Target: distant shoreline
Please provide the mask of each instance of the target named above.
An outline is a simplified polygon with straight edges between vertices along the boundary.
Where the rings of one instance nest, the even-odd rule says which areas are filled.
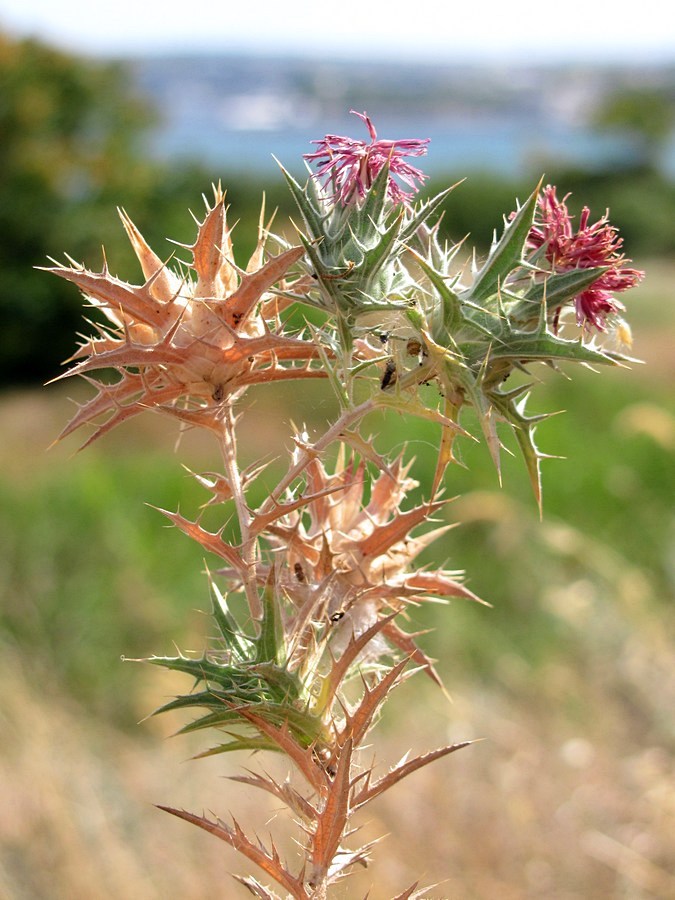
[[[362,124],[348,113],[351,108],[369,111],[381,137],[430,137],[432,142],[423,168],[431,175],[480,170],[516,177],[552,164],[596,169],[629,167],[637,157],[638,145],[631,135],[594,129],[593,115],[611,93],[641,85],[675,93],[675,64],[631,66],[574,64],[513,66],[475,63],[432,66],[359,61],[346,66],[341,60],[313,60],[301,57],[185,54],[169,56],[142,56],[125,60],[140,91],[148,96],[163,120],[150,141],[149,150],[159,158],[185,157],[222,165],[236,158],[238,169],[255,175],[276,172],[272,154],[288,164],[310,149],[309,141],[331,131],[366,138]],[[675,178],[675,139],[671,139],[663,160],[663,173]]]

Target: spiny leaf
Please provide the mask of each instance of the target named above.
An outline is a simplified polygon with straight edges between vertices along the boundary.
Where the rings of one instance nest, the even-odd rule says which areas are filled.
[[[228,717],[233,720],[239,718],[235,710],[230,710],[228,706],[236,698],[242,702],[260,703],[260,692],[254,683],[254,687],[247,696],[247,691],[240,686],[234,691],[220,692],[212,689],[180,696],[166,703],[154,711],[152,715],[158,715],[165,712],[170,712],[182,709],[210,709],[220,712],[226,711],[230,713]]]
[[[304,898],[309,896],[300,880],[294,877],[282,864],[273,845],[271,852],[267,851],[261,843],[255,844],[246,836],[237,822],[233,819],[233,827],[229,827],[219,820],[213,821],[186,811],[160,805],[157,808],[197,826],[219,838],[241,853],[263,870],[296,898]]]
[[[416,670],[410,670],[406,673],[403,672],[410,661],[407,659],[403,659],[389,670],[372,688],[367,686],[356,710],[348,714],[346,723],[341,734],[352,738],[354,747],[359,747],[372,725],[375,716],[393,688],[397,686],[403,679],[411,676]]]
[[[366,194],[363,204],[357,211],[357,217],[360,223],[380,223],[387,199],[387,190],[389,178],[389,164],[385,163],[380,170]]]
[[[350,812],[350,782],[353,742],[349,737],[340,749],[336,770],[324,805],[319,815],[312,842],[312,851],[313,879],[319,874],[319,881],[323,881],[343,837]]]
[[[392,621],[387,624],[383,632],[386,638],[399,649],[405,652],[411,661],[423,668],[437,685],[447,694],[445,687],[439,675],[435,669],[432,660],[416,644],[414,639],[418,634],[409,634],[400,629],[396,623]]]
[[[390,478],[394,477],[387,460],[374,449],[374,439],[372,436],[367,439],[361,436],[357,431],[353,430],[345,429],[340,436],[341,441],[349,445],[351,449],[368,461],[374,464],[378,470],[386,473]]]
[[[512,332],[504,338],[503,342],[490,348],[490,359],[516,359],[522,361],[546,361],[551,360],[562,361],[567,360],[592,364],[617,364],[622,358],[618,355],[609,353],[579,341],[568,340],[554,335],[547,331],[535,332]]]
[[[324,218],[309,200],[307,194],[307,187],[305,191],[283,166],[279,163],[281,170],[304,221],[307,228],[315,239],[320,237],[323,232],[322,224]]]
[[[284,656],[284,639],[280,605],[276,595],[275,570],[271,569],[262,593],[262,617],[260,621],[260,633],[255,642],[256,648],[255,663],[271,663],[282,666],[285,661]]]
[[[419,881],[416,881],[406,890],[402,893],[398,895],[394,900],[412,900],[416,891]]]
[[[167,320],[167,308],[154,298],[146,286],[140,287],[133,286],[111,276],[107,272],[99,273],[91,272],[83,268],[79,269],[59,266],[41,269],[76,284],[88,298],[96,298],[96,304],[111,312],[114,318],[119,310],[137,322],[142,322],[149,325],[159,325]]]
[[[382,554],[396,544],[405,539],[414,528],[426,520],[444,505],[446,501],[436,501],[427,503],[406,512],[398,515],[385,525],[374,528],[371,534],[359,543],[359,548],[365,557],[376,557]]]
[[[499,391],[491,392],[491,400],[502,417],[512,428],[527,469],[535,498],[541,515],[542,511],[542,494],[540,462],[543,458],[548,458],[547,454],[541,453],[536,446],[534,439],[535,427],[542,421],[549,418],[551,414],[542,414],[531,416],[525,415],[525,405],[528,398],[526,393],[517,403],[518,396],[523,392],[520,388],[509,394],[503,394]]]
[[[524,301],[511,310],[511,315],[518,317],[530,307],[538,305],[544,300],[548,309],[554,309],[572,300],[589,287],[606,271],[608,267],[596,267],[585,269],[579,269],[548,275],[543,281],[532,286],[525,294]]]
[[[194,677],[197,682],[202,681],[218,685],[226,691],[236,691],[254,685],[256,681],[250,674],[241,668],[217,663],[205,657],[194,659],[182,656],[176,657],[161,657],[153,656],[142,661],[188,674]]]
[[[260,269],[243,277],[240,285],[236,292],[229,297],[227,303],[227,316],[232,326],[236,327],[247,318],[255,305],[269,289],[285,275],[289,268],[303,256],[305,251],[303,247],[293,247],[271,259]]]
[[[355,796],[353,804],[355,809],[367,803],[409,775],[434,761],[470,745],[476,741],[465,741],[443,747],[406,761],[398,765],[372,785],[368,784]]]
[[[244,564],[240,555],[234,547],[225,542],[222,538],[222,530],[217,533],[208,532],[196,521],[190,521],[177,512],[173,512],[157,507],[153,507],[164,515],[177,527],[207,550],[226,560],[240,573],[245,569]]]
[[[440,883],[431,884],[422,889],[417,890],[417,887],[420,881],[417,881],[401,894],[394,898],[394,900],[428,900],[429,892],[438,886]]]
[[[310,802],[306,799],[288,783],[281,784],[269,776],[265,777],[252,772],[248,775],[229,776],[230,780],[261,789],[275,796],[287,804],[297,816],[307,822],[313,822],[317,816],[317,811]]]
[[[393,223],[380,237],[376,244],[365,252],[362,268],[364,281],[370,282],[387,261],[393,257],[392,250],[396,243],[403,218],[403,210]]]
[[[457,462],[454,453],[455,440],[457,436],[455,431],[444,426],[441,430],[441,436],[437,456],[436,466],[431,491],[431,496],[436,496],[440,488],[447,466],[452,462]],[[446,418],[454,421],[459,418],[460,407],[460,403],[455,403],[446,396],[443,401],[444,406],[443,413]]]
[[[475,303],[480,303],[495,295],[510,273],[522,262],[526,240],[531,229],[541,186],[541,181],[528,199],[511,220],[506,223],[501,239],[492,246],[488,258],[476,278],[469,292],[470,299]]]
[[[412,239],[416,234],[421,225],[429,220],[440,208],[443,203],[461,182],[460,181],[442,191],[433,197],[425,201],[415,208],[410,219],[406,221],[400,235],[400,241],[405,244]]]
[[[191,248],[193,255],[193,266],[198,275],[201,292],[201,296],[217,296],[215,283],[220,274],[224,261],[223,251],[225,250],[227,226],[224,196],[221,195],[213,207],[209,209],[205,218],[199,228],[197,239]]]
[[[393,613],[385,617],[379,619],[358,637],[353,637],[337,661],[335,661],[326,680],[325,694],[321,693],[322,707],[329,710],[340,686],[358,657],[371,640],[394,619],[397,613]]]
[[[259,534],[266,530],[270,524],[296,510],[306,506],[315,500],[331,494],[343,489],[341,485],[330,487],[311,495],[301,495],[295,499],[280,503],[276,501],[272,500],[272,509],[264,513],[255,511],[253,520],[251,524],[251,530],[253,534]]]
[[[276,744],[294,763],[312,787],[319,791],[325,789],[327,785],[327,776],[323,769],[316,763],[314,753],[299,743],[286,722],[278,727],[248,707],[241,707],[240,712],[242,717],[246,719],[260,732]]]
[[[278,895],[272,892],[251,876],[245,877],[234,875],[233,877],[248,889],[250,893],[262,900],[282,900],[282,898]]]
[[[457,294],[447,285],[446,278],[435,270],[426,260],[415,253],[415,259],[427,276],[438,293],[441,302],[442,310],[443,336],[439,335],[432,324],[432,333],[436,341],[442,339],[444,343],[455,334],[462,319],[461,305]]]
[[[200,752],[191,758],[195,760],[202,759],[228,752],[245,751],[250,751],[255,752],[260,751],[279,752],[279,748],[272,742],[263,738],[256,736],[249,737],[228,732],[233,738],[231,741],[217,745],[205,751]]]
[[[218,627],[219,634],[228,649],[236,660],[243,661],[247,659],[249,655],[248,647],[251,642],[241,633],[236,620],[228,608],[226,600],[211,577],[211,573],[207,570],[207,576],[212,599],[212,615]]]
[[[260,719],[276,728],[286,728],[296,743],[303,748],[311,748],[323,735],[323,723],[313,715],[294,708],[287,704],[277,704],[269,702],[262,702],[233,696],[222,702],[221,708],[216,707],[214,711],[184,726],[179,733],[188,733],[209,728],[219,728],[226,723],[246,721],[268,736],[268,731],[259,728]]]
[[[491,457],[496,469],[499,480],[501,485],[501,465],[500,456],[501,444],[498,436],[492,404],[486,395],[482,384],[488,365],[489,358],[486,354],[477,375],[472,372],[464,372],[460,380],[466,396],[477,414]],[[447,386],[448,393],[452,389],[453,384],[450,380]],[[450,378],[457,377],[456,372],[452,371],[448,374]]]

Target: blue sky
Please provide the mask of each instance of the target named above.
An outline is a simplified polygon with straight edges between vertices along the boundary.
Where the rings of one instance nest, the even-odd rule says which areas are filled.
[[[15,35],[31,34],[69,49],[99,54],[176,51],[205,51],[224,52],[242,50],[355,57],[390,58],[430,62],[475,59],[482,61],[568,59],[624,61],[675,61],[675,25],[669,4],[663,0],[614,0],[485,0],[481,2],[441,0],[389,0],[385,3],[371,0],[189,0],[181,4],[168,0],[0,0],[0,27]]]

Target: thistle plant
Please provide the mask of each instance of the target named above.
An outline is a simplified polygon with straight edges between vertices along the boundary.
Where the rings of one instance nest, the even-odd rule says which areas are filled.
[[[255,865],[255,874],[235,876],[256,897],[322,898],[358,864],[367,862],[372,846],[357,844],[352,816],[411,773],[467,745],[454,743],[402,761],[380,774],[362,750],[392,690],[419,671],[442,683],[418,636],[406,627],[406,612],[413,605],[453,598],[482,603],[463,583],[461,572],[418,566],[417,556],[451,527],[442,523],[449,464],[459,461],[458,437],[483,438],[499,472],[502,431],[511,429],[527,467],[537,503],[541,503],[540,460],[534,432],[546,415],[527,412],[533,363],[615,365],[628,360],[616,347],[630,338],[617,295],[642,277],[622,255],[620,238],[605,216],[593,225],[584,209],[577,229],[554,187],[540,185],[505,218],[484,261],[466,260],[465,248],[442,240],[439,211],[453,189],[420,203],[414,200],[425,176],[406,160],[426,153],[426,140],[380,141],[369,117],[361,113],[371,143],[329,134],[306,157],[308,172],[304,185],[282,170],[298,210],[297,243],[275,235],[261,214],[257,246],[244,270],[235,261],[224,191],[216,186],[183,263],[155,255],[124,211],[120,214],[145,279],[137,286],[71,262],[48,270],[76,284],[98,314],[94,336],[82,341],[65,376],[82,375],[96,392],[75,414],[61,436],[90,425],[89,444],[129,418],[150,411],[176,419],[180,429],[206,429],[220,450],[222,469],[194,476],[209,495],[204,507],[219,512],[223,526],[211,532],[203,516],[164,511],[170,522],[198,543],[211,561],[207,575],[214,632],[201,655],[151,656],[146,662],[187,674],[194,686],[156,711],[183,710],[190,716],[182,732],[210,731],[216,736],[200,756],[243,751],[269,751],[288,757],[287,779],[247,770],[235,780],[274,796],[288,807],[301,829],[299,859],[283,860],[273,838],[266,844],[231,822],[165,806],[160,808],[221,838]],[[267,462],[241,467],[238,430],[250,395],[272,383],[319,378],[336,401],[336,415],[315,438],[297,427],[281,478],[256,502]],[[401,416],[408,430],[416,417],[437,423],[436,467],[427,499],[412,503],[414,461],[407,450],[394,452],[369,432],[370,413]],[[473,408],[481,432],[470,436],[461,421],[465,408]],[[289,412],[302,420],[302,392],[289,393]],[[422,897],[415,884],[399,893],[400,898]]]

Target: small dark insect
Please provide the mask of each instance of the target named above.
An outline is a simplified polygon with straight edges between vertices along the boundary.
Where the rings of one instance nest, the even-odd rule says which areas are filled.
[[[333,760],[331,751],[326,747],[320,749],[316,748],[313,751],[313,755],[319,764],[330,778],[334,778],[337,773],[337,769]]]
[[[395,383],[396,379],[396,365],[393,359],[390,358],[387,362],[385,368],[381,382],[381,389],[384,390],[391,384]]]
[[[341,620],[345,615],[345,611],[340,610],[330,615],[330,619],[331,623],[336,623]]]
[[[387,343],[389,339],[389,332],[381,332],[378,337],[380,341],[383,345],[387,344]]]
[[[224,388],[222,384],[218,384],[215,388],[212,394],[212,398],[215,402],[219,402],[223,400],[224,396]]]
[[[296,562],[294,565],[294,573],[297,580],[301,583],[306,583],[306,578],[303,569],[300,563]]]

